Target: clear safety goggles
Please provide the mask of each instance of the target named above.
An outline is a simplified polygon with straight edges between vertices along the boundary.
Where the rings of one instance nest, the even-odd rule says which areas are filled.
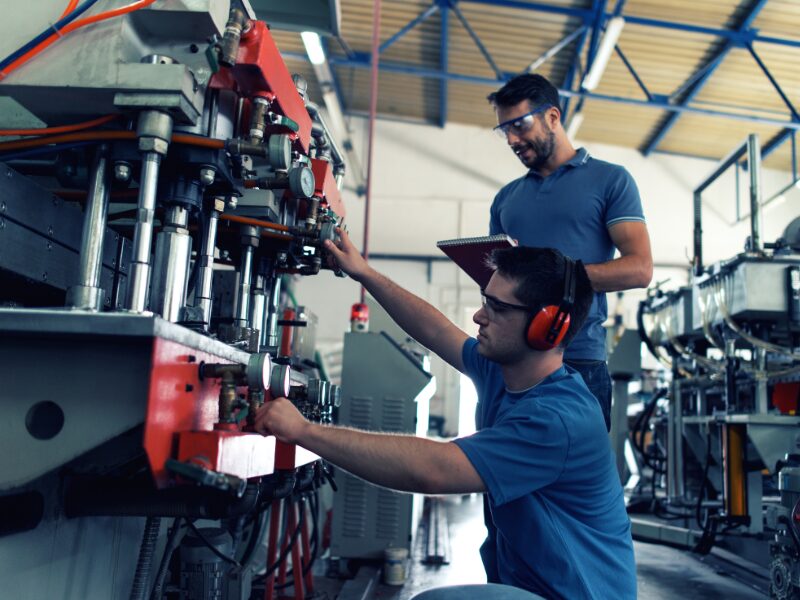
[[[503,122],[494,127],[493,130],[499,137],[506,138],[509,133],[519,136],[528,132],[533,126],[535,116],[540,113],[551,107],[551,105],[542,105],[532,111],[518,117]]]

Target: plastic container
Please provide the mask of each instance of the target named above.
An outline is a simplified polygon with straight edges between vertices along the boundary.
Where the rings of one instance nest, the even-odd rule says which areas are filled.
[[[409,551],[405,548],[387,548],[384,552],[385,561],[383,571],[384,583],[388,585],[402,586],[406,580],[406,568]]]

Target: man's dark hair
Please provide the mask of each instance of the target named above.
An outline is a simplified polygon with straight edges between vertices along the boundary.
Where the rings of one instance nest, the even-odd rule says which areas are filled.
[[[538,74],[522,74],[511,79],[497,91],[488,95],[487,99],[493,105],[506,108],[514,106],[527,99],[532,109],[544,105],[551,105],[560,109],[560,102],[558,90],[544,77]]]
[[[500,274],[516,282],[515,296],[523,304],[532,308],[531,314],[548,305],[560,305],[564,297],[567,259],[560,251],[550,248],[525,247],[521,246],[494,250],[489,257],[488,264]],[[570,326],[559,347],[565,348],[580,330],[588,314],[593,298],[593,292],[589,278],[582,263],[578,261],[575,265],[575,298],[570,314]]]

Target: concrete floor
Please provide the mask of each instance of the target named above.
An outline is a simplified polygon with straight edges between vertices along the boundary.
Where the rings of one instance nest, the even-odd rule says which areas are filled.
[[[451,497],[444,500],[448,515],[450,536],[450,564],[434,567],[422,565],[420,559],[424,554],[422,534],[417,536],[417,546],[414,557],[410,562],[406,584],[399,588],[381,584],[378,568],[362,567],[361,581],[343,582],[320,577],[316,586],[320,599],[357,600],[408,600],[419,592],[432,587],[460,584],[485,583],[485,576],[478,552],[485,535],[480,495],[464,497]],[[767,598],[765,584],[761,590],[754,589],[735,577],[736,571],[713,560],[701,560],[688,552],[660,545],[635,542],[638,583],[638,596],[640,600],[685,600],[719,598],[730,600],[753,600]]]

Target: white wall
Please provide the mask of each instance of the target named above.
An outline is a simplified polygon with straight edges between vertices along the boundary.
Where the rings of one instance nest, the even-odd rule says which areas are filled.
[[[486,234],[492,197],[501,186],[524,173],[524,169],[502,140],[483,128],[452,124],[443,128],[381,120],[377,123],[369,243],[370,253],[439,255],[434,242],[443,239]],[[687,281],[687,271],[692,251],[692,189],[716,167],[715,161],[656,154],[646,158],[635,150],[590,142],[585,145],[595,157],[626,166],[639,186],[657,265],[686,265],[657,267],[653,282],[670,279],[665,288],[677,287]],[[447,263],[434,263],[430,282],[425,264],[393,261],[375,261],[373,265],[403,286],[429,301],[471,332],[470,323],[464,323],[464,309],[478,306],[479,297],[473,282]],[[708,264],[741,252],[750,227],[748,219],[735,225],[735,184],[732,172],[704,193],[703,226],[704,262]],[[340,280],[326,273],[297,282],[297,298],[320,317],[318,338],[323,346],[339,343],[348,324],[350,305],[359,300],[359,287],[351,280]],[[775,203],[764,211],[763,240],[775,241],[789,221],[800,215],[800,190],[793,188],[782,203]],[[440,383],[434,410],[442,403],[450,431],[457,428],[457,378],[440,362],[432,364]],[[346,182],[345,201],[348,211],[346,220],[354,242],[362,248],[364,199],[356,196],[351,183]],[[763,171],[763,198],[767,198],[790,181],[789,172]],[[626,325],[633,327],[640,292],[626,292],[623,302]],[[365,166],[365,120],[353,117],[351,124],[358,151]],[[749,204],[747,172],[742,174],[740,188],[742,212],[747,213]],[[609,310],[613,313],[617,299],[609,296]]]

